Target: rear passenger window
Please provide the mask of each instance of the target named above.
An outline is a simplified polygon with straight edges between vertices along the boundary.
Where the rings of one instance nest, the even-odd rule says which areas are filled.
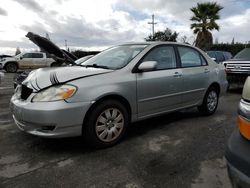
[[[43,58],[43,54],[39,53],[32,53],[32,58]]]
[[[174,48],[171,46],[160,46],[155,48],[151,51],[144,57],[143,62],[148,61],[156,61],[157,63],[156,71],[157,70],[161,70],[166,69],[176,68],[176,60]]]
[[[204,58],[195,50],[191,48],[185,47],[178,47],[178,49],[181,61],[181,66],[184,67],[193,67],[202,66],[207,64]]]

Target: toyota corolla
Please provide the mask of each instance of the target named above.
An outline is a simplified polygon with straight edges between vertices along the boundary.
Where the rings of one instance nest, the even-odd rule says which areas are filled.
[[[167,42],[154,42],[150,43],[133,43],[116,46],[108,49],[95,56],[78,66],[65,67],[45,68],[34,71],[17,87],[11,101],[11,107],[16,125],[22,130],[31,134],[44,137],[50,137],[54,138],[59,137],[83,136],[87,142],[96,147],[107,147],[115,144],[123,137],[129,123],[171,112],[192,107],[197,107],[200,112],[206,115],[210,115],[214,113],[217,107],[219,98],[226,90],[227,84],[224,66],[216,63],[209,58],[206,53],[197,48],[182,44]]]

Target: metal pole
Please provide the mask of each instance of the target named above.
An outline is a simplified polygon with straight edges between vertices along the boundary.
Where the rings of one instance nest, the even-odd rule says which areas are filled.
[[[154,25],[156,25],[157,24],[154,19],[154,14],[152,14],[152,22],[149,22],[147,23],[152,25],[152,36],[153,38],[155,33],[154,32]]]
[[[65,46],[67,52],[67,40],[65,40]]]
[[[152,16],[152,31],[154,37],[154,26],[156,23],[154,21],[154,13]]]

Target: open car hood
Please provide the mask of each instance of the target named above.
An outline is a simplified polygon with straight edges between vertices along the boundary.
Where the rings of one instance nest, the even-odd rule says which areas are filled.
[[[30,88],[35,92],[37,92],[42,89],[46,88],[52,85],[63,84],[67,82],[79,79],[96,75],[108,73],[113,71],[115,70],[105,69],[95,68],[87,67],[89,68],[77,66],[72,66],[70,67],[64,67],[46,68],[38,69],[34,71],[32,71],[29,75],[21,84],[25,85]]]
[[[70,53],[65,50],[63,50],[61,49],[52,42],[46,38],[31,32],[28,32],[26,36],[30,40],[39,47],[46,52],[52,55],[52,59],[53,58],[59,62],[62,63],[70,63],[74,64],[74,62],[77,58],[77,57]]]

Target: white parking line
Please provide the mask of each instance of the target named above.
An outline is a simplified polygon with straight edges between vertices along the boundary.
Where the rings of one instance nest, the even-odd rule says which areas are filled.
[[[12,87],[0,87],[0,90],[13,89],[15,88]]]
[[[6,120],[0,120],[0,124],[5,123],[9,123],[14,121],[10,119]]]

